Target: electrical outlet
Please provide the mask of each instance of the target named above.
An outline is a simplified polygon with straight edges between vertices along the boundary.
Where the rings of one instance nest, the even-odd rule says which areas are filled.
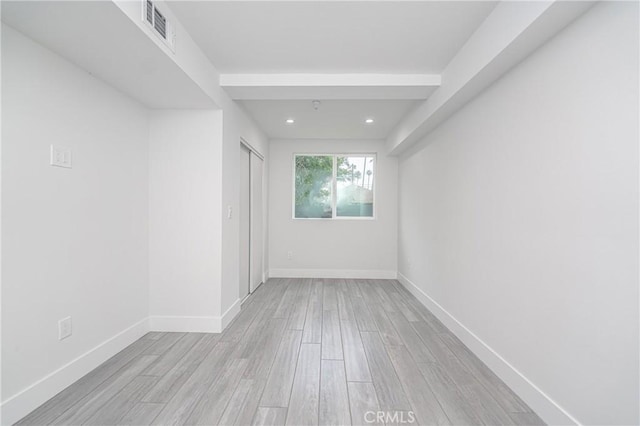
[[[293,258],[293,253],[292,251],[288,251],[287,254],[287,259],[289,259],[289,260]]]
[[[72,320],[71,316],[67,317],[59,320],[58,324],[59,328],[59,340],[62,340],[72,335]]]
[[[66,148],[58,147],[51,145],[50,150],[50,164],[53,166],[67,168],[72,168],[72,163],[71,150]]]

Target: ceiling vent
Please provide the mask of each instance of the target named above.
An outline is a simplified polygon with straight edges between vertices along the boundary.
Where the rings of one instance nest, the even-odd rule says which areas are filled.
[[[156,35],[175,53],[175,30],[173,25],[159,9],[153,1],[147,0],[143,0],[143,19],[147,25],[151,27]]]

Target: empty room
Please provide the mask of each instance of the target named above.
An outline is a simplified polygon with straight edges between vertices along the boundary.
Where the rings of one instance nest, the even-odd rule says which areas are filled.
[[[8,425],[639,425],[640,421],[640,7],[639,1],[182,0],[6,1],[0,1],[1,32],[0,251],[0,424]]]

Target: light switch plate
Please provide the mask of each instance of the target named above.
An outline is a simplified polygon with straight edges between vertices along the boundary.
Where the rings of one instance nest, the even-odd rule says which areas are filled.
[[[71,150],[69,149],[57,146],[51,145],[50,156],[50,164],[53,166],[67,168],[72,168],[72,161]]]
[[[59,340],[62,340],[72,335],[72,319],[70,316],[59,320],[58,324],[59,326]]]

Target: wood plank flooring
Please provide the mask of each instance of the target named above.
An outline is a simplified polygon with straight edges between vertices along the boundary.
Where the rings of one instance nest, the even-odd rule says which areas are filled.
[[[433,424],[542,425],[542,420],[490,370],[403,287],[393,280],[272,279],[263,285],[243,304],[241,313],[222,334],[182,333],[149,333],[64,390],[20,421],[19,425],[214,425],[298,425]]]

